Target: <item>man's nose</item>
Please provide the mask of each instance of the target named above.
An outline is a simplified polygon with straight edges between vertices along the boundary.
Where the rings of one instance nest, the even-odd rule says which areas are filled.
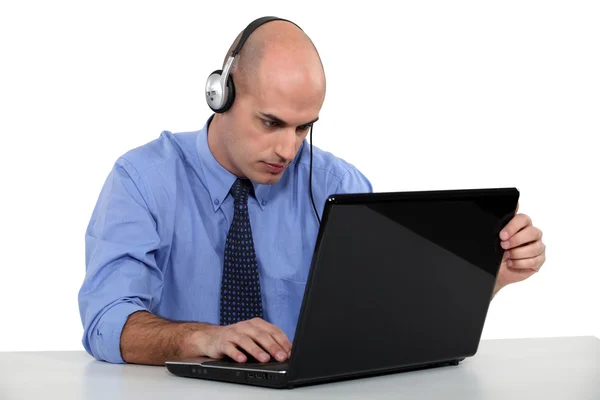
[[[290,128],[280,132],[275,149],[276,154],[282,159],[282,162],[288,163],[294,158],[296,151],[295,147],[296,141],[296,133],[294,128]]]

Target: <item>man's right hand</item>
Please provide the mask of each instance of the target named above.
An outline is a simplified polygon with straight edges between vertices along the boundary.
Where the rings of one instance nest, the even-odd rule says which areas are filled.
[[[227,356],[238,362],[242,363],[247,361],[247,357],[242,350],[256,359],[262,362],[269,362],[270,356],[279,361],[286,361],[291,355],[292,344],[282,330],[260,318],[253,319],[226,326],[210,326],[203,332],[205,336],[201,347],[201,351],[211,358],[221,358]]]
[[[238,362],[247,362],[247,357],[244,352],[262,362],[268,362],[271,356],[280,361],[286,361],[291,354],[292,345],[282,330],[260,318],[256,318],[227,326],[219,326],[193,322],[176,322],[163,319],[145,311],[139,311],[130,315],[125,323],[121,336],[120,347],[122,358],[125,362],[132,363],[154,365],[163,365],[167,361],[173,359],[182,359],[203,356],[214,358],[222,358],[227,356]]]

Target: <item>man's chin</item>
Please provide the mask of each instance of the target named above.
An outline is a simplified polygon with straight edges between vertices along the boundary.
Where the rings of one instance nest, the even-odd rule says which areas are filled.
[[[283,171],[282,173],[275,174],[267,172],[259,171],[252,171],[252,174],[248,174],[247,177],[253,182],[257,184],[270,185],[278,183],[281,179],[283,175]]]
[[[259,184],[270,185],[275,184],[279,182],[283,174],[278,174],[260,173],[262,174],[257,174],[255,178],[251,180],[255,183]]]
[[[253,170],[251,175],[249,174],[247,175],[249,179],[258,184],[264,184],[266,185],[275,184],[279,182],[285,172],[286,168],[285,168],[280,171],[275,172],[270,168],[264,163],[259,163],[259,167]]]

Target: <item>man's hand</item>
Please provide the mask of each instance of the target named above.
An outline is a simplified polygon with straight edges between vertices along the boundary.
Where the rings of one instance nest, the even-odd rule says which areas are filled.
[[[158,317],[146,311],[139,311],[130,315],[123,328],[120,344],[121,355],[124,361],[131,363],[154,365],[164,365],[165,361],[175,359],[181,359],[205,356],[216,358],[228,356],[239,362],[247,362],[247,357],[243,354],[241,349],[261,362],[266,362],[270,360],[269,353],[278,361],[284,361],[289,358],[292,345],[283,332],[278,328],[261,319],[257,318],[228,326],[217,326],[202,323],[171,321]]]
[[[505,251],[495,289],[495,293],[499,290],[507,285],[525,280],[539,271],[546,259],[545,251],[546,247],[542,240],[542,231],[532,225],[531,218],[524,214],[517,214],[505,227],[500,234],[501,246]]]
[[[255,318],[251,320],[244,321],[228,326],[212,326],[205,332],[206,338],[202,347],[206,355],[212,358],[221,358],[228,356],[234,360],[242,363],[247,361],[247,357],[241,350],[262,362],[268,362],[271,356],[280,361],[284,361],[288,359],[291,353],[292,344],[281,329],[259,318]]]

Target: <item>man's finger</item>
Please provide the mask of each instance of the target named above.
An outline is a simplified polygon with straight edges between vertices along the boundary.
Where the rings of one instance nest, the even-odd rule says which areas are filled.
[[[508,264],[510,269],[524,271],[529,270],[535,272],[539,271],[540,267],[541,267],[545,260],[545,255],[541,253],[541,255],[531,258],[515,260],[509,260]]]
[[[518,214],[512,218],[510,222],[504,227],[500,233],[500,239],[504,241],[509,239],[518,232],[524,228],[532,224],[530,217],[524,214]]]
[[[254,340],[254,339],[245,334],[241,333],[237,335],[230,341],[239,347],[256,359],[261,362],[265,362],[269,361],[270,357],[265,351],[265,350],[258,345]]]
[[[226,342],[222,345],[221,350],[221,352],[236,361],[240,363],[246,362],[247,361],[247,357],[231,342]]]
[[[269,323],[259,318],[256,318],[249,321],[258,328],[266,330],[273,338],[283,349],[288,355],[291,352],[292,344],[282,330],[276,326]]]
[[[276,360],[281,361],[285,361],[288,357],[288,352],[283,349],[267,331],[261,330],[259,334],[251,338],[254,340],[264,349],[268,351]]]
[[[526,245],[517,247],[507,251],[509,259],[513,260],[532,258],[536,257],[544,253],[546,246],[542,241],[538,240],[538,241],[533,242]]]
[[[287,337],[283,331],[282,331],[278,328],[277,328],[270,332],[271,335],[278,344],[284,349],[288,356],[289,357],[292,348],[292,344]]]
[[[526,227],[512,236],[507,240],[501,242],[501,247],[506,250],[510,250],[514,248],[528,243],[537,241],[542,239],[542,232],[538,228],[531,226]]]
[[[241,332],[247,335],[275,358],[280,361],[287,359],[287,352],[275,340],[268,331],[272,326],[265,321],[257,318],[252,320],[246,321],[240,325]]]

